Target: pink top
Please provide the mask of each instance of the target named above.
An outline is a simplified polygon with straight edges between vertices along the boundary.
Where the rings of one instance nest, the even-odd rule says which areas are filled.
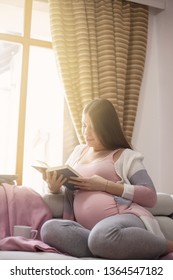
[[[85,191],[77,190],[76,192],[75,190],[74,207],[75,220],[86,228],[91,229],[96,223],[105,218],[114,215],[118,213],[117,205],[114,199],[114,195],[109,194],[105,192],[97,191]],[[103,159],[90,163],[77,163],[73,166],[81,175],[86,177],[90,177],[94,175],[98,175],[103,177],[108,180],[116,182],[120,180],[118,176],[115,171],[114,164],[113,156],[117,151],[113,151]]]
[[[74,220],[74,219],[86,228],[91,229],[96,223],[105,218],[112,215],[129,213],[134,214],[142,220],[147,230],[159,236],[164,237],[157,221],[154,217],[145,207],[154,207],[157,198],[154,186],[142,162],[144,157],[139,152],[126,148],[115,163],[113,155],[116,153],[116,150],[111,152],[103,159],[90,163],[80,163],[81,153],[87,145],[78,145],[74,150],[68,160],[68,164],[70,165],[85,177],[89,177],[95,175],[99,175],[107,179],[115,182],[120,181],[124,186],[124,190],[122,196],[111,195],[110,193],[95,191],[84,191],[76,190],[74,195],[66,189],[65,190],[64,208],[63,217],[65,219],[69,219]],[[76,157],[79,160],[76,162]]]

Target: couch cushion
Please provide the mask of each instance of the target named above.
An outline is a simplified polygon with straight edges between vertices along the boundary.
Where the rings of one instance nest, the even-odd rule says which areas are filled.
[[[173,198],[170,194],[162,193],[157,193],[157,201],[156,205],[152,208],[146,208],[154,215],[163,215],[168,216],[172,214],[173,212]],[[62,218],[63,212],[63,206],[64,198],[63,194],[54,194],[48,193],[44,195],[43,198],[48,205],[52,212],[54,218]]]
[[[155,216],[155,217],[157,220],[160,226],[160,228],[164,235],[166,239],[171,240],[173,240],[173,220],[170,218],[166,216]]]
[[[69,256],[63,254],[43,252],[31,252],[13,251],[0,251],[0,260],[30,260],[28,259],[33,260],[67,260],[76,259],[75,257]]]
[[[172,214],[173,212],[173,199],[172,195],[164,193],[157,193],[157,201],[156,205],[152,208],[147,208],[147,210],[148,210],[154,215],[163,215],[168,216]]]

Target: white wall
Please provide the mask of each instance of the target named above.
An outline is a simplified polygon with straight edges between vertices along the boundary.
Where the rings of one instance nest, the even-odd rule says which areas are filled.
[[[164,192],[173,193],[173,0],[166,0],[166,10],[161,11],[150,9],[147,55],[146,60],[145,69],[140,96],[138,110],[134,130],[132,142],[134,146],[137,150],[141,151],[144,156],[144,162],[147,169],[155,184],[157,191]]]

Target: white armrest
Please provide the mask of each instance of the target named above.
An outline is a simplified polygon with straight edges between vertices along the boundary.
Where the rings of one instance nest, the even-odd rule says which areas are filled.
[[[155,217],[157,220],[160,226],[160,228],[164,235],[167,240],[173,240],[173,220],[170,218],[166,216],[155,216]]]
[[[148,210],[154,215],[159,215],[168,216],[172,214],[173,212],[173,198],[170,194],[162,193],[157,193],[157,201],[156,205],[152,208],[147,208],[147,210]]]

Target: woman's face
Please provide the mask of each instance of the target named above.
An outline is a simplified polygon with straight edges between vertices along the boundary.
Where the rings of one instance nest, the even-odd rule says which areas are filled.
[[[96,133],[95,132],[92,122],[88,114],[83,114],[82,119],[82,133],[84,137],[86,143],[89,147],[93,147],[94,150],[97,151],[105,149],[105,148],[100,141]]]

